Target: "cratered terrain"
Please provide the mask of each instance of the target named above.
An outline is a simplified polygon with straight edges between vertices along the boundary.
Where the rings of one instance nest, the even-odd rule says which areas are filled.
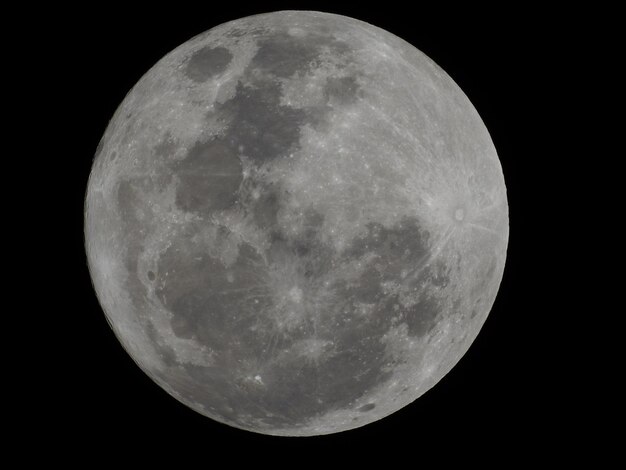
[[[474,341],[494,302],[504,269],[508,237],[508,206],[502,170],[493,143],[475,108],[453,80],[425,55],[400,38],[364,22],[333,14],[289,11],[246,17],[201,33],[165,56],[134,86],[115,113],[99,145],[88,184],[85,208],[85,239],[89,267],[96,293],[114,332],[135,362],[168,393],[203,415],[235,427],[266,434],[301,436],[334,433],[365,425],[397,411],[427,391],[455,365]]]

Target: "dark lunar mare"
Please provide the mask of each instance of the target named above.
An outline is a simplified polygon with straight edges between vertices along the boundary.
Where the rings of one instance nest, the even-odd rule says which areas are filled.
[[[243,177],[239,158],[246,157],[258,166],[297,152],[300,148],[301,130],[305,124],[317,125],[331,109],[328,105],[353,103],[360,92],[356,77],[352,75],[329,78],[324,91],[325,101],[305,109],[295,108],[281,104],[282,86],[279,79],[305,73],[318,64],[325,49],[338,57],[348,56],[351,48],[331,35],[310,34],[303,38],[295,37],[282,30],[261,36],[258,42],[258,50],[238,81],[234,95],[223,103],[217,102],[206,118],[227,123],[225,130],[207,142],[198,142],[191,148],[183,161],[172,163],[171,168],[181,181],[177,196],[177,203],[183,210],[206,216],[214,210],[228,209],[235,201]],[[232,58],[227,49],[204,47],[192,55],[186,65],[185,74],[195,82],[202,82],[222,72]],[[158,148],[159,153],[167,152],[166,143]]]
[[[214,211],[226,209],[232,206],[237,200],[237,192],[243,179],[242,165],[236,153],[231,146],[217,139],[213,139],[207,142],[198,142],[189,150],[185,159],[181,161],[172,163],[171,165],[179,179],[179,183],[176,194],[176,204],[182,210],[203,215],[207,215]]]
[[[174,333],[181,338],[192,339],[214,351],[215,362],[210,368],[184,364],[175,384],[187,400],[205,405],[223,419],[244,426],[290,427],[303,425],[311,419],[334,409],[348,408],[359,398],[390,378],[394,362],[381,339],[397,321],[407,322],[411,335],[422,336],[432,328],[438,309],[436,304],[420,304],[404,311],[394,320],[396,297],[385,295],[381,288],[381,281],[401,282],[400,272],[423,261],[428,252],[428,236],[421,231],[417,219],[407,219],[390,229],[375,223],[370,224],[366,235],[353,241],[342,257],[321,241],[319,232],[324,216],[309,210],[305,226],[310,227],[296,238],[275,231],[268,251],[262,255],[247,243],[241,243],[239,255],[234,263],[227,267],[215,257],[208,255],[203,240],[193,236],[199,229],[190,224],[187,234],[181,234],[160,258],[156,292],[158,297],[173,315],[171,322]],[[305,294],[313,297],[301,329],[281,331],[271,322],[274,294],[268,276],[268,265],[280,266],[297,265]],[[320,280],[336,278],[335,267],[372,254],[376,254],[358,278],[348,281],[337,278],[329,288],[330,301],[325,303],[318,293]],[[313,361],[288,352],[300,341],[311,339],[333,345]],[[372,311],[364,318],[359,312],[359,304],[372,304]],[[375,403],[359,407],[360,413],[374,409]],[[221,227],[220,238],[232,236],[227,229]],[[253,376],[262,376],[263,384],[255,383]],[[171,384],[169,376],[165,374],[162,379]],[[273,354],[268,355],[268,347],[273,347]]]
[[[233,55],[227,48],[221,47],[204,47],[192,55],[186,64],[185,73],[189,78],[195,82],[201,83],[224,72],[233,59]]]

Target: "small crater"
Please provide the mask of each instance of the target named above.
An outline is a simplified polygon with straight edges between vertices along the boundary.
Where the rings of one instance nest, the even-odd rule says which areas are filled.
[[[150,281],[154,281],[156,277],[154,272],[152,271],[148,271],[147,274],[147,276]]]
[[[224,34],[224,36],[231,38],[237,38],[245,36],[245,35],[249,33],[244,29],[242,28],[234,28]]]
[[[357,410],[360,412],[367,412],[372,410],[377,406],[373,403],[369,403],[367,404],[362,406]]]
[[[192,55],[186,65],[185,74],[192,80],[197,83],[201,83],[225,71],[228,65],[233,58],[232,53],[227,49],[223,47],[209,48],[211,47],[204,47]]]
[[[263,27],[249,28],[235,27],[223,35],[230,38],[238,38],[246,36],[253,36],[251,37],[265,35],[269,33],[268,29]]]

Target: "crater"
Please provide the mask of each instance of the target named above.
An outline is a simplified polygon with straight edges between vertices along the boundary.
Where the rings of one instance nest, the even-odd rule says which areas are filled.
[[[373,403],[369,403],[365,405],[364,405],[359,408],[358,409],[359,412],[367,412],[372,410],[377,406]]]
[[[188,78],[197,83],[201,83],[206,81],[211,78],[224,72],[234,57],[229,50],[223,47],[217,47],[213,48],[205,46],[193,54],[186,64],[185,73]]]

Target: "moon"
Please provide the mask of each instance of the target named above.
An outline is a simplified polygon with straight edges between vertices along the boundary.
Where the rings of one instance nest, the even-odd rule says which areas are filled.
[[[445,72],[415,47],[386,31],[356,19],[320,12],[284,11],[238,19],[198,35],[166,55],[138,81],[115,112],[96,151],[85,197],[85,240],[88,265],[96,294],[114,333],[137,365],[168,393],[197,412],[229,426],[269,435],[306,436],[336,433],[372,423],[408,405],[436,384],[461,358],[477,336],[495,300],[504,270],[508,237],[508,206],[502,168],[488,131],[467,97]]]

